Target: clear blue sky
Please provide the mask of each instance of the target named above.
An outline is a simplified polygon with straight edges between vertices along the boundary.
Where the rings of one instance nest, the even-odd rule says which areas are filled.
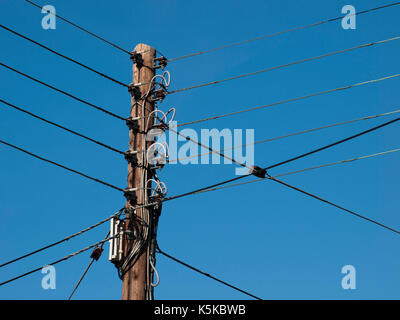
[[[272,182],[267,181],[190,197],[165,203],[159,225],[159,244],[163,250],[208,272],[266,299],[398,299],[400,282],[399,236]],[[54,5],[58,13],[130,50],[139,42],[151,45],[171,58],[196,51],[338,16],[343,5],[352,4],[358,11],[390,2],[373,0],[333,1],[181,1],[53,1],[39,2]],[[80,230],[110,215],[124,205],[124,199],[120,193],[0,145],[0,223],[1,263]],[[174,106],[177,110],[176,120],[182,122],[286,99],[398,73],[399,40],[393,42],[222,84],[168,96],[162,107]],[[206,81],[211,81],[399,35],[400,6],[357,17],[357,30],[342,30],[340,21],[173,63],[167,66],[172,75],[171,90]],[[371,85],[193,126],[197,130],[204,128],[255,128],[255,141],[318,126],[399,109],[399,78]],[[398,204],[400,154],[394,154],[290,176],[283,180],[394,227],[400,227]],[[0,138],[122,187],[126,184],[126,161],[120,156],[4,106],[0,107]],[[56,56],[1,29],[0,61],[123,115],[128,115],[131,98],[125,89]],[[126,55],[59,20],[56,30],[42,30],[40,10],[20,0],[0,0],[0,17],[1,23],[127,83],[131,83],[131,62]],[[0,67],[1,98],[96,138],[123,150],[127,149],[128,131],[120,122]],[[155,292],[156,299],[245,299],[245,296],[160,256],[156,265],[162,279]],[[366,129],[391,118],[387,117],[339,127],[256,146],[255,158],[257,165],[266,166]],[[57,290],[42,290],[40,272],[1,287],[0,299],[66,299],[89,261],[89,252],[57,265]],[[353,157],[398,148],[398,124],[273,170],[274,174]],[[167,184],[170,196],[232,177],[235,165],[169,165],[159,174]],[[113,265],[108,262],[108,244],[101,260],[95,263],[76,294],[76,299],[121,299],[121,282]],[[107,231],[108,223],[69,242],[1,269],[0,281],[48,263],[102,239]],[[357,290],[341,289],[341,267],[349,263],[357,269]]]

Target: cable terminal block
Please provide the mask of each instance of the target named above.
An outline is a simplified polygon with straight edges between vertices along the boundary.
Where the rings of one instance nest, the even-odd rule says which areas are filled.
[[[110,237],[113,238],[109,240],[109,259],[112,263],[117,264],[122,260],[123,250],[123,236],[122,238],[124,227],[123,223],[120,219],[116,218],[112,218],[110,221]]]

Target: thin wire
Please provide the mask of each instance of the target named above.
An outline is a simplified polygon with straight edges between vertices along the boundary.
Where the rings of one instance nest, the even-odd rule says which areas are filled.
[[[394,78],[399,77],[400,73],[399,74],[395,74],[376,79],[371,80],[336,88],[318,92],[299,97],[294,98],[280,101],[256,107],[241,110],[229,113],[211,117],[201,119],[189,122],[184,123],[176,126],[177,127],[213,120],[225,117],[239,114],[265,108],[292,102],[330,93],[335,92],[341,91],[368,84],[375,83]]]
[[[298,170],[279,174],[272,176],[275,178],[283,176],[286,176],[303,172],[316,169],[327,167],[335,165],[347,163],[360,160],[382,155],[388,154],[400,151],[400,149],[392,149],[394,150],[390,150],[382,152],[364,156],[348,159],[330,163],[319,165]],[[261,178],[253,180],[219,187],[205,190],[206,191],[199,192],[202,193],[211,191],[215,191],[232,187],[234,187],[248,184],[263,181],[269,180],[269,176],[265,178]]]
[[[346,138],[337,141],[325,146],[315,149],[311,151],[289,159],[278,163],[274,164],[262,169],[265,171],[299,159],[310,155],[327,149],[338,145],[366,134],[373,131],[377,130],[386,126],[394,123],[400,120],[400,117],[399,117],[382,124],[361,132]],[[167,201],[199,193],[208,189],[215,188],[225,184],[239,180],[245,178],[254,174],[251,170],[248,174],[243,175],[227,180],[222,181],[218,183],[204,187],[188,192],[174,196],[162,199],[163,201]]]
[[[11,107],[15,109],[31,116],[42,121],[54,126],[71,133],[75,135],[85,139],[96,144],[106,148],[112,151],[116,152],[120,154],[124,154],[124,152],[114,148],[101,142],[86,136],[73,130],[67,128],[63,126],[51,121],[34,114],[24,109],[14,105],[0,98],[0,102]]]
[[[199,273],[231,288],[247,295],[258,300],[262,300],[262,299],[248,292],[230,284],[215,277],[196,268],[162,251],[157,244],[157,252],[172,260],[190,269]]]
[[[271,37],[276,36],[295,31],[312,27],[321,25],[326,23],[335,21],[343,19],[343,15],[338,17],[321,21],[311,24],[293,28],[278,32],[258,37],[238,42],[218,47],[190,54],[175,58],[167,60],[169,62],[175,61],[199,55],[212,52],[231,47],[251,42]],[[395,6],[400,4],[400,2],[396,2],[390,4],[369,9],[362,11],[349,15],[350,16],[355,16],[371,12],[390,7]]]
[[[27,78],[45,86],[49,88],[65,95],[78,101],[96,109],[105,113],[111,116],[121,120],[125,120],[126,119],[109,111],[105,109],[87,101],[77,97],[67,92],[57,88],[51,85],[37,79],[5,64],[0,62],[0,66],[2,66],[23,76]]]
[[[398,117],[394,119],[369,129],[358,133],[351,136],[332,143],[328,145],[318,148],[306,153],[297,156],[278,163],[269,166],[265,168],[264,169],[264,170],[268,170],[291,162],[302,158],[335,146],[351,140],[361,136],[379,129],[394,123],[400,120],[400,117]]]
[[[392,38],[370,43],[365,44],[349,48],[333,52],[317,56],[310,58],[300,60],[277,66],[248,73],[220,80],[205,83],[184,88],[176,90],[170,91],[169,94],[171,94],[198,88],[225,82],[250,76],[279,69],[295,65],[302,63],[311,61],[339,54],[351,51],[362,48],[369,47],[373,45],[386,43],[392,41],[400,39],[400,36]]]
[[[83,279],[86,275],[92,265],[95,260],[93,257],[91,260],[84,271],[81,277],[75,286],[73,290],[68,298],[68,300],[71,300],[72,297],[75,292],[78,288]]]
[[[385,225],[372,219],[368,218],[348,209],[345,208],[320,197],[301,189],[282,181],[272,177],[270,177],[271,180],[286,186],[297,191],[307,195],[323,202],[342,210],[353,215],[365,220],[373,223],[381,227],[396,233],[400,235],[400,231]]]
[[[129,86],[128,85],[117,80],[109,76],[90,67],[84,64],[66,56],[36,41],[17,32],[1,24],[0,23],[0,27],[10,32],[43,48],[61,57],[82,67],[99,75],[120,85],[128,88]]]
[[[78,232],[58,241],[54,242],[39,249],[38,249],[26,254],[19,257],[6,262],[0,265],[0,268],[13,263],[30,256],[50,248],[67,241],[82,234],[87,232],[103,224],[111,219],[116,216],[119,215],[123,208],[122,208],[111,216],[107,218],[102,220],[95,224]]]
[[[94,178],[83,173],[65,166],[40,156],[32,153],[28,151],[9,143],[2,140],[0,140],[0,144],[1,143],[25,153],[33,157],[54,165],[74,173],[82,176],[86,178],[104,185],[122,192],[125,190],[115,186],[96,178]]]
[[[95,261],[95,258],[93,257],[88,265],[84,271],[81,277],[75,286],[73,290],[68,298],[68,300],[71,300],[72,297],[75,292],[78,288],[80,284],[86,275],[94,261]],[[105,237],[106,240],[109,236],[110,234],[110,230]],[[100,245],[100,249],[102,250],[104,243],[104,242]]]
[[[254,145],[268,142],[282,139],[294,136],[312,132],[329,128],[339,126],[356,122],[366,120],[374,119],[380,117],[398,113],[400,112],[400,109],[393,111],[375,115],[367,116],[351,120],[336,123],[323,126],[310,129],[292,133],[276,137],[270,138],[255,142],[241,145],[229,148],[222,149],[221,151],[231,150],[252,145]],[[169,160],[169,163],[173,162],[177,162],[183,160],[192,158],[196,158],[202,156],[211,154],[213,152],[205,152],[207,153],[196,154],[198,155],[189,156],[171,160]]]
[[[128,54],[131,55],[131,52],[130,52],[111,42],[101,37],[74,23],[65,18],[64,18],[59,15],[52,12],[47,12],[49,13],[64,21],[73,26],[81,30],[98,39],[114,47],[115,48]],[[26,2],[31,4],[36,7],[42,9],[42,7],[34,2],[29,0],[25,0]]]
[[[101,241],[87,247],[71,254],[49,264],[47,265],[51,266],[55,265],[61,262],[69,259],[92,248],[97,246],[112,239],[117,237],[118,236],[114,237],[111,237],[107,239]],[[1,286],[19,279],[33,273],[43,269],[43,265],[42,267],[37,268],[25,273],[0,283],[0,287]]]

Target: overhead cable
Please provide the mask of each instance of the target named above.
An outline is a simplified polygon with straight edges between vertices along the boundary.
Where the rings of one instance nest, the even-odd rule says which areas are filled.
[[[78,288],[84,278],[91,267],[93,263],[93,262],[98,260],[98,257],[92,257],[91,260],[84,271],[82,275],[78,281],[70,295],[69,294],[68,300],[71,300],[72,297]],[[99,247],[98,247],[101,253],[103,251],[103,247],[105,242],[104,242],[102,243],[101,243]],[[109,237],[110,233],[109,231],[106,235],[105,239],[107,239]]]
[[[0,144],[1,143],[15,149],[20,151],[33,157],[54,165],[84,177],[91,180],[99,183],[119,191],[124,191],[124,189],[117,187],[99,179],[95,178],[94,178],[76,170],[70,168],[58,163],[40,156],[32,153],[26,150],[7,142],[2,140],[0,140]]]
[[[373,154],[362,156],[344,160],[342,160],[330,163],[318,165],[316,166],[300,169],[293,171],[288,172],[274,175],[273,177],[276,178],[290,175],[308,171],[321,168],[328,167],[340,164],[348,163],[364,159],[366,159],[382,155],[394,153],[400,151],[400,149],[395,149]],[[265,178],[259,178],[254,180],[231,184],[205,190],[198,193],[201,193],[220,190],[229,188],[253,183],[263,181],[270,179],[269,176]]]
[[[253,294],[252,294],[247,291],[243,290],[224,281],[217,278],[190,265],[168,254],[161,250],[157,244],[157,252],[174,261],[186,267],[203,275],[229,287],[235,290],[245,294],[249,296],[258,300],[263,300]]]
[[[237,42],[210,49],[201,51],[194,53],[174,58],[167,60],[169,62],[175,61],[216,51],[236,46],[255,41],[265,39],[271,37],[277,36],[295,31],[322,25],[323,24],[343,19],[343,16],[339,16],[334,18],[324,20],[314,23],[306,25],[300,26],[277,32],[257,37],[250,39]],[[353,14],[347,16],[355,16],[364,14],[399,5],[400,2],[396,2],[381,6],[357,12]]]
[[[0,268],[13,263],[30,256],[50,248],[60,244],[80,235],[101,225],[113,218],[117,216],[122,212],[123,208],[122,208],[111,216],[98,222],[95,224],[78,232],[66,237],[65,238],[50,244],[26,254],[19,257],[6,262],[0,265]]]
[[[279,69],[306,62],[312,61],[326,57],[335,55],[351,51],[358,49],[372,46],[377,44],[381,44],[400,39],[400,35],[392,38],[365,44],[337,51],[317,56],[310,58],[300,60],[289,63],[252,72],[244,74],[215,81],[205,83],[188,87],[171,91],[168,93],[171,94],[181,92],[207,86],[221,83],[250,76],[262,73]]]
[[[341,206],[327,200],[308,192],[304,190],[277,179],[272,177],[270,177],[271,180],[281,184],[292,189],[307,195],[318,200],[328,204],[346,212],[365,220],[375,224],[381,227],[391,231],[395,233],[400,234],[400,231],[391,227],[385,225],[377,221],[359,214],[351,210],[345,208]]]
[[[54,12],[48,12],[51,14],[73,26],[102,41],[114,47],[115,48],[128,54],[132,54],[129,51],[122,48],[114,43],[111,42],[107,40],[102,37],[97,35],[78,25],[63,17],[62,17],[58,14],[52,13]],[[40,9],[42,9],[42,7],[34,2],[29,0],[24,0],[28,3]]]
[[[287,138],[303,134],[317,131],[325,129],[343,125],[365,120],[368,120],[390,115],[395,114],[400,112],[400,109],[389,112],[373,115],[363,117],[346,121],[339,122],[310,129],[300,131],[288,134],[266,139],[254,142],[223,149],[220,151],[226,151],[249,146],[268,142]],[[208,155],[213,153],[211,152],[202,153],[185,157],[183,157],[176,159],[168,160],[169,163],[174,162],[179,162],[179,161],[198,157]]]
[[[396,122],[400,120],[400,117],[394,119],[374,127],[343,139],[341,139],[332,143],[305,153],[299,155],[283,161],[274,164],[264,168],[259,168],[258,172],[266,171],[271,169],[288,163],[311,155],[338,145],[356,138],[366,134],[380,129]],[[249,176],[254,175],[254,171],[247,174],[239,176],[226,180],[204,187],[198,189],[174,196],[168,197],[163,199],[163,201],[167,201],[191,195],[203,192],[203,191],[221,186],[226,184],[232,182],[245,178]]]
[[[226,117],[243,113],[257,110],[266,108],[287,103],[301,100],[317,96],[326,94],[345,90],[373,83],[377,83],[382,81],[399,77],[400,73],[394,74],[376,79],[365,81],[328,90],[318,92],[286,100],[284,100],[264,105],[260,106],[241,110],[220,115],[214,116],[192,121],[177,125],[176,127],[186,126],[187,125],[194,124]]]
[[[0,62],[0,66],[2,66],[23,76],[27,78],[45,86],[49,88],[65,95],[78,101],[96,109],[118,119],[126,121],[125,120],[125,118],[115,114],[105,109],[87,101],[77,97],[63,90],[57,88],[53,86],[35,78],[20,71],[5,64]]]
[[[124,152],[101,142],[97,140],[91,138],[87,136],[68,128],[46,119],[42,117],[32,113],[24,109],[10,103],[0,98],[0,102],[11,107],[15,109],[31,116],[42,121],[54,126],[71,133],[103,147],[120,154],[124,154]]]
[[[53,262],[48,264],[49,266],[53,266],[63,261],[65,261],[79,254],[91,249],[116,237],[110,237],[106,239],[96,243],[78,251],[71,254]],[[19,279],[38,271],[42,270],[44,266],[40,267],[32,270],[20,275],[3,282],[0,283],[0,287],[1,286]]]
[[[101,76],[120,85],[128,88],[129,86],[128,85],[113,78],[88,66],[78,61],[66,56],[65,55],[46,46],[38,42],[11,29],[1,24],[0,23],[0,27],[7,31],[8,31],[22,38],[31,42],[38,46],[42,47],[42,48],[59,56],[84,68]]]

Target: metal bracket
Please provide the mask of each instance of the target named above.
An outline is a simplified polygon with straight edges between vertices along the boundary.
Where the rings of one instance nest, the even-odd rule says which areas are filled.
[[[163,71],[166,66],[167,66],[168,62],[167,58],[166,58],[163,56],[161,57],[153,59],[156,61],[154,62],[158,62],[158,65],[154,65],[155,69],[161,68]]]

